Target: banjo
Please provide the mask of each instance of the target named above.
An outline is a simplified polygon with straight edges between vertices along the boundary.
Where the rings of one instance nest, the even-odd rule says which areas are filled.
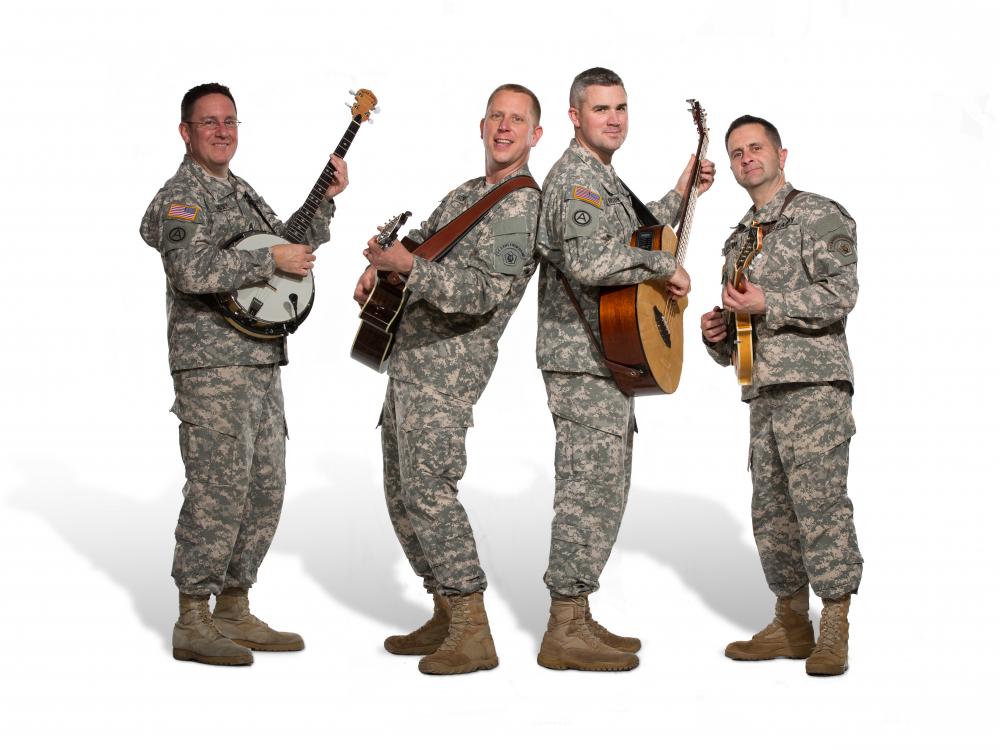
[[[212,301],[227,322],[243,333],[258,339],[276,339],[295,332],[311,311],[315,294],[315,286],[312,271],[302,277],[278,271],[268,279],[228,292],[209,295]],[[224,247],[243,251],[269,248],[281,244],[305,244],[306,233],[334,177],[334,166],[328,162],[302,206],[285,225],[283,236],[258,232],[244,232],[231,239]],[[377,103],[376,97],[370,90],[361,89],[352,93],[356,100],[351,108],[352,120],[335,151],[336,156],[343,159],[362,123],[369,119]]]

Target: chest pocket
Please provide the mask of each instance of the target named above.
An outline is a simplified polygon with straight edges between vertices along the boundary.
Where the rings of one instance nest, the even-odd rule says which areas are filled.
[[[765,238],[763,250],[750,265],[749,278],[755,283],[770,289],[781,287],[791,290],[806,286],[809,282],[802,260],[802,229],[798,223],[789,223],[779,229],[772,230]]]
[[[625,244],[629,244],[634,228],[638,227],[638,222],[632,210],[630,205],[626,206],[625,202],[620,195],[607,195],[607,211],[614,219],[609,218],[610,229],[615,232]]]
[[[530,236],[526,218],[522,216],[496,220],[490,226],[493,234],[492,267],[495,272],[507,275],[516,276],[522,274],[526,267],[531,268],[532,249],[529,245]]]

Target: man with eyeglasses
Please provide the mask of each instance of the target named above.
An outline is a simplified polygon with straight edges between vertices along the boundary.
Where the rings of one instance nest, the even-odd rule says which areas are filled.
[[[165,183],[148,207],[139,230],[144,241],[159,251],[166,275],[169,362],[176,396],[172,410],[180,420],[180,447],[186,475],[183,504],[178,521],[172,575],[179,589],[180,615],[172,633],[173,656],[177,659],[220,665],[249,665],[253,660],[251,650],[292,651],[305,648],[300,635],[273,630],[249,612],[248,592],[275,533],[284,495],[286,427],[279,367],[287,363],[285,339],[255,339],[236,330],[205,299],[205,295],[229,291],[268,279],[276,270],[304,277],[315,262],[314,248],[329,239],[329,224],[334,212],[333,198],[349,184],[346,163],[331,155],[336,174],[307,234],[308,244],[283,244],[251,251],[225,247],[233,236],[249,230],[281,235],[283,224],[255,190],[228,169],[238,144],[237,109],[229,88],[214,82],[193,87],[182,99],[179,131],[187,152],[175,175]],[[216,595],[215,613],[209,611],[208,599]]]

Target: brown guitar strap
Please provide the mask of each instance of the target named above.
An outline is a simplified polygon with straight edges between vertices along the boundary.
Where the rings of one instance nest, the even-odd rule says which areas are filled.
[[[802,192],[797,189],[792,189],[786,197],[779,211],[779,219],[766,222],[762,222],[758,225],[762,228],[762,238],[768,234],[774,227],[792,201]]]
[[[432,262],[442,259],[463,236],[482,219],[485,214],[505,197],[516,190],[528,188],[540,192],[540,188],[531,176],[523,175],[508,180],[492,190],[414,249],[412,254]]]

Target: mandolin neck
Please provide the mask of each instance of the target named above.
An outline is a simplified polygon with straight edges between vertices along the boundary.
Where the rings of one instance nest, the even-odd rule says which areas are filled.
[[[323,171],[300,209],[294,214],[285,227],[284,238],[294,244],[304,244],[307,232],[316,213],[321,205],[326,193],[333,181],[335,174],[333,165],[328,161]],[[346,155],[362,122],[361,116],[356,116],[352,120],[334,152],[337,157],[342,158]]]

